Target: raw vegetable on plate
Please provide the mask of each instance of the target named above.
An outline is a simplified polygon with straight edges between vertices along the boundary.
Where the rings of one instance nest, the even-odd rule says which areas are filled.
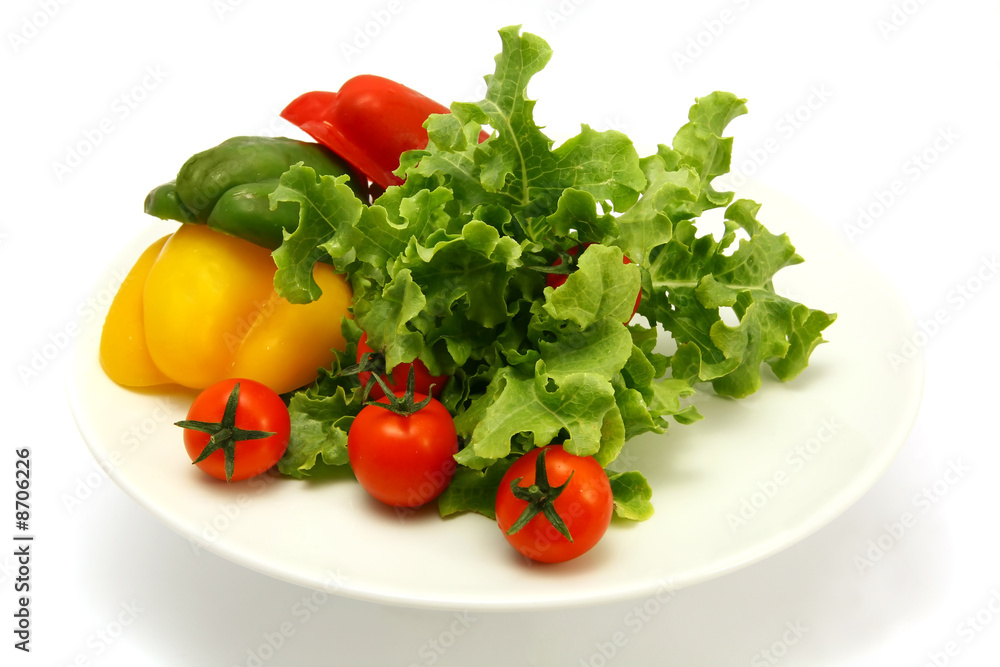
[[[547,61],[551,52],[542,40],[511,27],[500,31],[504,46],[482,102],[452,104],[451,113],[430,116],[427,149],[403,153],[397,175],[406,179],[367,206],[353,197],[341,179],[318,175],[299,165],[283,174],[271,200],[300,204],[300,224],[274,253],[278,293],[292,301],[308,301],[320,293],[309,272],[322,257],[351,279],[354,319],[343,324],[349,348],[316,384],[292,397],[292,415],[311,425],[293,438],[283,471],[305,476],[317,460],[337,464],[349,400],[359,384],[336,371],[354,362],[358,339],[384,353],[387,367],[420,361],[431,374],[450,377],[441,395],[466,443],[457,456],[465,489],[496,463],[557,440],[573,454],[594,456],[605,467],[613,461],[628,438],[648,431],[663,432],[668,416],[687,424],[699,418],[696,409],[683,403],[698,382],[710,382],[717,393],[735,397],[750,395],[760,386],[761,364],[767,362],[782,381],[801,372],[833,317],[776,294],[771,281],[777,270],[801,261],[787,237],[770,234],[755,217],[760,205],[714,189],[710,181],[728,170],[732,139],[722,137],[727,123],[746,111],[743,100],[724,92],[699,99],[672,144],[640,158],[627,136],[615,131],[596,132],[588,127],[556,148],[531,119],[534,102],[524,96],[528,81]],[[575,259],[575,269],[558,288],[546,286],[548,268],[582,244],[590,244]],[[726,206],[724,237],[697,234],[696,218],[707,210]],[[657,324],[677,342],[677,351],[669,356],[656,352]],[[649,323],[625,325],[642,290],[638,313]],[[718,310],[732,307],[740,324],[727,326]],[[484,124],[493,129],[489,140],[478,142]],[[732,248],[740,228],[748,237]],[[462,494],[445,492],[449,502]]]
[[[526,86],[552,55],[541,38],[510,27],[501,30],[502,49],[482,100],[443,107],[396,83],[374,76],[355,77],[337,93],[306,93],[282,114],[321,143],[257,147],[235,161],[237,141],[203,170],[189,169],[146,199],[150,213],[229,234],[273,250],[273,290],[288,309],[324,302],[331,288],[318,277],[332,271],[349,286],[350,307],[332,321],[341,340],[331,360],[301,387],[283,386],[291,423],[287,449],[276,465],[283,474],[305,479],[324,466],[350,465],[367,489],[404,470],[397,488],[372,491],[390,504],[408,507],[435,499],[442,516],[470,510],[497,519],[514,546],[536,560],[563,560],[584,553],[603,534],[612,515],[638,521],[652,515],[650,486],[639,471],[610,472],[627,440],[643,433],[664,433],[670,420],[688,425],[702,418],[689,398],[704,387],[737,399],[759,389],[763,363],[782,381],[801,373],[835,316],[779,296],[771,280],[779,269],[802,262],[787,236],[771,234],[757,218],[760,204],[714,189],[712,180],[728,171],[733,140],[723,135],[729,122],[747,111],[743,99],[719,91],[697,100],[671,143],[641,157],[625,134],[582,126],[579,134],[557,145],[535,124]],[[415,458],[389,422],[427,418],[440,439]],[[572,524],[558,508],[577,492],[596,498],[591,520]],[[722,208],[725,229],[719,239],[697,228],[700,215]],[[252,166],[262,152],[277,156],[258,172]],[[416,491],[431,479],[444,482],[422,495]]]

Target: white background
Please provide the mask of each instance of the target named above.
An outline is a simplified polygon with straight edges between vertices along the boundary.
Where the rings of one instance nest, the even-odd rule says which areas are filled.
[[[40,665],[254,665],[330,665],[786,665],[995,665],[1000,657],[1000,554],[998,530],[997,344],[997,132],[1000,6],[992,1],[845,0],[837,3],[739,0],[698,3],[579,0],[488,3],[382,0],[348,3],[248,0],[164,2],[7,0],[0,15],[4,146],[0,160],[0,273],[5,297],[0,354],[3,418],[0,498],[13,498],[13,449],[27,445],[33,449],[32,654],[13,650],[14,558],[6,547],[0,553],[0,663]],[[75,428],[65,400],[66,350],[104,267],[146,223],[141,202],[149,188],[171,178],[187,156],[239,133],[301,136],[276,113],[302,91],[336,88],[353,74],[372,72],[399,80],[442,102],[477,99],[500,45],[496,29],[515,22],[547,39],[555,51],[550,65],[532,84],[539,121],[556,140],[575,134],[580,123],[628,132],[643,155],[674,136],[694,98],[722,88],[749,99],[750,114],[731,125],[738,169],[804,203],[886,274],[926,332],[914,337],[927,359],[923,409],[896,463],[862,500],[821,531],[766,561],[683,591],[644,619],[637,633],[629,622],[642,600],[565,611],[455,615],[329,597],[301,620],[310,592],[194,550],[100,475]],[[268,634],[290,619],[296,628],[277,651],[262,650]],[[612,656],[608,641],[620,630],[628,639]],[[81,144],[82,159],[60,169]],[[893,528],[909,512],[916,525]]]

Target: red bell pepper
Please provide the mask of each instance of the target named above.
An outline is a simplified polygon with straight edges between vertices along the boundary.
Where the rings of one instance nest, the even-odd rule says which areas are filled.
[[[373,75],[359,75],[344,83],[339,92],[313,91],[299,96],[282,111],[281,116],[296,125],[351,164],[382,188],[403,183],[392,172],[399,167],[399,156],[406,150],[426,148],[428,136],[423,124],[431,113],[449,113],[448,108],[403,85],[382,77]],[[481,132],[480,142],[490,136],[485,132]]]

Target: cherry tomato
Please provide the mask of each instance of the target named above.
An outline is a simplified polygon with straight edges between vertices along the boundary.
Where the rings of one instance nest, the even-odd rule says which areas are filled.
[[[368,493],[381,502],[395,507],[418,507],[434,499],[443,492],[452,479],[457,465],[453,457],[458,451],[457,435],[451,415],[439,401],[421,394],[411,396],[413,403],[428,402],[411,414],[402,415],[376,405],[366,405],[354,419],[348,434],[348,453],[351,466],[359,482]],[[406,400],[404,392],[395,392],[395,398]],[[376,402],[390,405],[389,398],[383,397]]]
[[[565,283],[569,274],[561,273],[548,273],[546,276],[546,285],[555,289]],[[632,315],[633,317],[637,311],[641,301],[641,288],[637,295],[635,304]],[[579,252],[580,246],[575,246],[566,251],[572,256],[576,256]],[[559,258],[553,262],[552,266],[560,266],[563,260]],[[630,264],[631,261],[628,257],[623,255],[623,264]],[[590,243],[583,244],[584,249],[594,244]],[[628,321],[626,319],[626,325],[631,319],[631,315]]]
[[[176,423],[184,429],[184,444],[190,458],[203,471],[216,478],[229,481],[243,480],[265,472],[277,463],[286,450],[290,433],[290,418],[287,408],[279,395],[262,383],[247,379],[227,379],[210,386],[197,396],[189,409],[186,420]],[[217,442],[210,445],[211,433],[216,433]],[[201,461],[197,461],[209,447],[211,452]]]
[[[296,125],[350,163],[382,188],[403,183],[392,172],[398,168],[400,155],[407,150],[425,148],[429,139],[423,125],[429,115],[449,113],[448,108],[401,84],[376,75],[358,75],[346,81],[337,92],[316,91],[305,93],[294,100],[281,112],[281,116]],[[482,131],[479,141],[483,141],[490,136]]]
[[[581,457],[566,452],[560,444],[532,450],[515,461],[502,478],[496,500],[496,516],[499,527],[509,543],[523,555],[536,561],[549,563],[562,562],[578,557],[592,548],[604,535],[610,523],[613,510],[613,498],[609,479],[602,467],[593,457]],[[537,459],[544,450],[544,465],[548,484],[543,486],[558,487],[568,482],[565,487],[550,503],[565,525],[573,541],[566,539],[543,512],[536,514],[524,527],[512,534],[507,534],[529,506],[529,501],[516,497],[511,483],[520,478],[516,486],[527,489],[536,484]]]
[[[381,378],[393,392],[401,392],[405,391],[410,368],[414,368],[415,378],[415,392],[425,395],[429,393],[435,397],[439,397],[448,378],[448,375],[432,376],[424,363],[418,359],[411,363],[401,363],[392,369],[391,378],[383,374]],[[367,334],[363,333],[358,343],[357,361],[360,365],[364,353],[373,353],[372,349],[367,345]],[[383,397],[385,393],[376,381],[370,390],[369,397],[375,399]],[[371,377],[371,372],[363,371],[358,373],[358,378],[363,386],[367,385]]]

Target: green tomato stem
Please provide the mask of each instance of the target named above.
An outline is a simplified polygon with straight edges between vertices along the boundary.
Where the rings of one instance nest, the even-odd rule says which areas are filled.
[[[241,441],[267,438],[276,434],[272,432],[242,429],[235,426],[235,421],[239,398],[240,384],[236,382],[228,398],[221,422],[206,422],[194,420],[184,420],[175,422],[176,426],[208,434],[211,436],[208,442],[199,455],[191,464],[196,464],[204,460],[216,451],[220,449],[224,452],[226,481],[231,481],[235,462],[235,447],[237,442]]]
[[[554,501],[566,489],[576,470],[571,472],[569,476],[563,484],[557,487],[552,487],[548,480],[545,462],[546,449],[542,449],[536,459],[536,468],[535,483],[525,487],[518,485],[523,478],[517,478],[511,482],[511,491],[515,498],[526,501],[528,505],[516,521],[507,531],[508,535],[516,534],[536,516],[540,513],[572,544],[573,540],[568,528],[554,506]]]

